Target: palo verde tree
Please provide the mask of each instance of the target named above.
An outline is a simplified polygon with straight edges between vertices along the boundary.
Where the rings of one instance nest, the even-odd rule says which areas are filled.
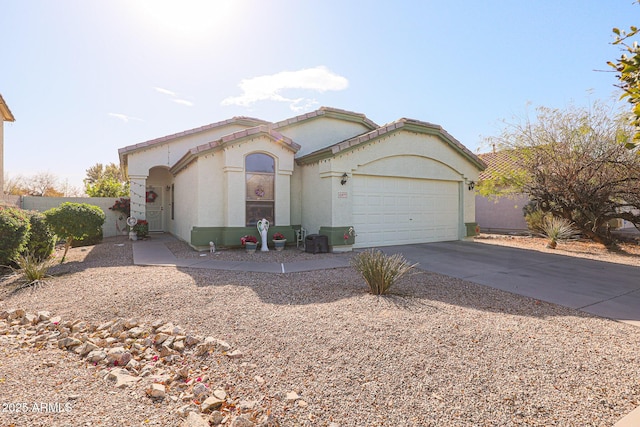
[[[84,180],[86,194],[92,197],[121,197],[128,196],[129,192],[129,183],[124,180],[123,174],[119,166],[113,163],[104,166],[100,163],[98,163],[86,170],[87,176]]]
[[[633,139],[627,143],[627,148],[634,148],[640,145],[640,47],[637,41],[629,40],[639,34],[640,29],[632,25],[628,30],[621,30],[617,28],[612,29],[615,38],[612,44],[621,47],[623,52],[620,57],[615,62],[607,61],[608,65],[614,68],[619,74],[616,76],[619,82],[616,86],[620,88],[624,91],[621,99],[626,98],[632,107],[631,119],[630,122],[635,129]]]
[[[67,253],[72,244],[73,240],[81,240],[100,233],[105,220],[105,214],[99,207],[88,204],[65,202],[59,206],[48,210],[44,212],[47,222],[58,237],[65,240],[65,248],[61,263],[64,262]]]
[[[526,119],[516,123],[506,123],[501,135],[488,138],[488,142],[508,152],[516,166],[494,173],[487,183],[482,183],[481,191],[497,193],[503,189],[513,189],[528,194],[540,210],[571,221],[576,229],[585,236],[606,246],[611,246],[615,243],[609,231],[610,220],[618,218],[632,222],[637,228],[640,224],[640,156],[635,149],[629,150],[624,147],[633,138],[633,130],[626,119],[600,102],[585,108],[572,106],[565,110],[538,107],[536,121]]]

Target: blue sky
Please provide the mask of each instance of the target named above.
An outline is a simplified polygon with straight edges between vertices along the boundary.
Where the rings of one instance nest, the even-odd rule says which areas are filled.
[[[607,69],[606,61],[616,59],[621,52],[612,45],[612,27],[626,28],[640,24],[640,7],[631,0],[485,0],[347,1],[237,0],[194,1],[138,0],[28,0],[0,2],[0,91],[17,121],[5,124],[5,173],[11,176],[50,172],[80,188],[87,168],[97,163],[118,162],[117,148],[241,115],[277,121],[325,106],[363,113],[380,125],[405,116],[438,124],[476,153],[484,137],[498,133],[501,119],[525,115],[528,105],[562,108],[572,102],[581,104],[618,95],[614,74],[594,71]]]

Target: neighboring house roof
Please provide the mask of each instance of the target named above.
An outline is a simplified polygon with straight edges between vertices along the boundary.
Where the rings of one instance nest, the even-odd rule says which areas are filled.
[[[220,149],[226,145],[237,142],[241,140],[258,136],[266,136],[272,140],[285,146],[295,153],[300,149],[300,146],[287,137],[274,130],[268,125],[262,125],[236,132],[225,136],[217,140],[204,144],[198,146],[188,151],[170,170],[173,174],[177,174],[198,158],[201,155]]]
[[[15,119],[7,104],[6,103],[1,94],[0,95],[0,114],[2,115],[2,119],[5,121],[11,122],[15,121]]]
[[[487,168],[479,174],[478,180],[489,179],[495,174],[504,174],[519,167],[518,160],[519,159],[517,153],[513,150],[503,150],[501,151],[496,151],[488,153],[480,154],[477,156],[487,164]]]
[[[118,151],[119,155],[121,156],[135,151],[164,143],[180,137],[191,135],[206,131],[212,129],[232,124],[243,125],[250,127],[254,127],[263,124],[268,124],[269,122],[259,119],[241,116],[239,117],[234,117],[230,119],[214,123],[200,127],[169,135],[121,148]]]
[[[439,137],[475,165],[478,169],[483,170],[486,168],[486,164],[461,143],[442,128],[441,126],[413,119],[403,118],[380,127],[367,133],[332,145],[296,159],[299,164],[306,164],[330,157],[340,152],[354,147],[379,138],[383,136],[401,129],[414,132],[426,134],[435,135]]]
[[[360,123],[371,129],[375,129],[379,127],[378,125],[369,119],[363,114],[335,108],[327,107],[322,107],[317,110],[278,122],[273,124],[273,128],[276,129],[288,126],[297,123],[323,116]]]

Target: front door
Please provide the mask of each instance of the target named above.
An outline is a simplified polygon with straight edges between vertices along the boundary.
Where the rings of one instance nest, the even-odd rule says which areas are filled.
[[[161,186],[151,186],[147,188],[146,199],[146,219],[149,224],[149,232],[160,232],[164,231],[163,187]]]

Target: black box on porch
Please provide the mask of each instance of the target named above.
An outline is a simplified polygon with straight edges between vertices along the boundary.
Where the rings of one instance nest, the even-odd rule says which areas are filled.
[[[316,234],[307,235],[305,241],[305,252],[314,254],[319,253],[329,253],[328,236]]]

